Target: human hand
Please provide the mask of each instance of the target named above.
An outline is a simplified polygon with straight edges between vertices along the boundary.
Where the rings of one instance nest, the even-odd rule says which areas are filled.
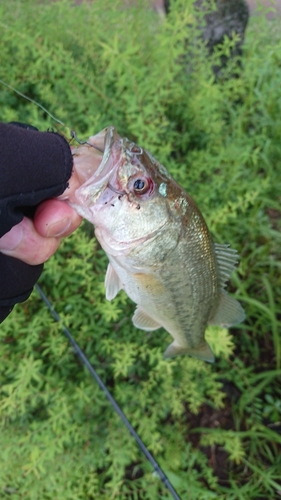
[[[62,238],[69,235],[80,225],[82,218],[64,201],[57,199],[51,199],[43,202],[37,207],[33,221],[26,217],[0,239],[0,252],[4,254],[21,260],[28,264],[35,265],[45,262],[58,248]],[[65,194],[70,197],[80,185],[77,175],[75,171],[69,181],[69,186],[61,196]]]

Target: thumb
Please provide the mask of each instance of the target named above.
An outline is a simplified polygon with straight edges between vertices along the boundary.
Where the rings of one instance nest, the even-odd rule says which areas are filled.
[[[52,238],[43,238],[35,229],[33,223],[30,219],[24,218],[21,222],[14,227],[0,239],[0,252],[4,254],[21,260],[30,265],[36,265],[45,262],[57,249],[60,242],[60,238],[50,237]]]

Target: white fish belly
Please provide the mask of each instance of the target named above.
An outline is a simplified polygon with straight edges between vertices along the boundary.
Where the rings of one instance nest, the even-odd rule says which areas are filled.
[[[190,349],[194,348],[203,342],[206,325],[208,318],[210,307],[206,307],[202,298],[198,292],[199,288],[195,283],[195,279],[191,277],[189,272],[180,265],[175,265],[174,259],[171,267],[168,262],[157,269],[145,269],[145,272],[135,272],[126,269],[114,260],[112,264],[122,283],[122,287],[130,298],[143,309],[145,313],[172,335],[179,345]],[[206,286],[203,293],[206,295]]]

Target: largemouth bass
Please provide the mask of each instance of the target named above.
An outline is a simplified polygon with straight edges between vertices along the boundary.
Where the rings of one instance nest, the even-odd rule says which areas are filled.
[[[132,321],[136,327],[150,332],[162,327],[175,339],[167,348],[164,354],[166,358],[187,354],[209,362],[214,362],[214,356],[204,337],[207,324],[213,324],[229,327],[244,320],[245,314],[240,304],[225,291],[225,284],[237,263],[237,253],[228,246],[214,243],[202,214],[192,199],[172,178],[166,169],[148,152],[126,138],[121,138],[114,127],[110,126],[74,152],[82,185],[76,192],[71,203],[82,216],[94,224],[96,237],[110,260],[105,278],[106,298],[111,301],[122,288],[137,305]],[[94,148],[104,151],[100,155]],[[86,168],[85,155],[89,156]],[[79,154],[81,159],[81,170],[79,166]]]

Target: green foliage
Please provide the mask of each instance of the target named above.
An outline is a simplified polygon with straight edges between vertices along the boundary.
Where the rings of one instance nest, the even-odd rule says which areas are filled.
[[[44,2],[5,0],[0,5],[0,78],[45,107],[68,127],[59,125],[43,110],[0,84],[1,119],[29,122],[41,129],[55,128],[69,136],[69,126],[80,137],[88,137],[113,122],[119,131],[150,150],[197,201],[218,243],[230,243],[241,255],[239,270],[234,273],[230,289],[246,308],[247,322],[230,331],[210,326],[206,335],[217,357],[214,366],[186,357],[164,362],[163,352],[170,339],[163,329],[152,334],[136,330],[131,322],[134,307],[122,292],[110,303],[105,300],[103,284],[107,260],[94,238],[92,228],[86,223],[62,244],[60,249],[46,265],[40,284],[47,295],[150,450],[154,454],[182,498],[235,500],[264,498],[275,500],[280,493],[281,441],[279,433],[281,417],[280,260],[281,107],[280,91],[281,69],[281,39],[278,24],[261,17],[252,18],[247,34],[242,65],[232,60],[216,82],[211,69],[222,53],[227,54],[231,43],[227,40],[210,59],[196,36],[196,20],[190,1],[174,1],[168,18],[162,20],[141,1],[139,7],[124,7],[122,0],[97,0],[76,5],[68,1]],[[0,477],[1,498],[40,500],[140,499],[169,498],[168,494],[101,392],[77,359],[59,327],[35,292],[29,301],[19,306],[1,326]]]

